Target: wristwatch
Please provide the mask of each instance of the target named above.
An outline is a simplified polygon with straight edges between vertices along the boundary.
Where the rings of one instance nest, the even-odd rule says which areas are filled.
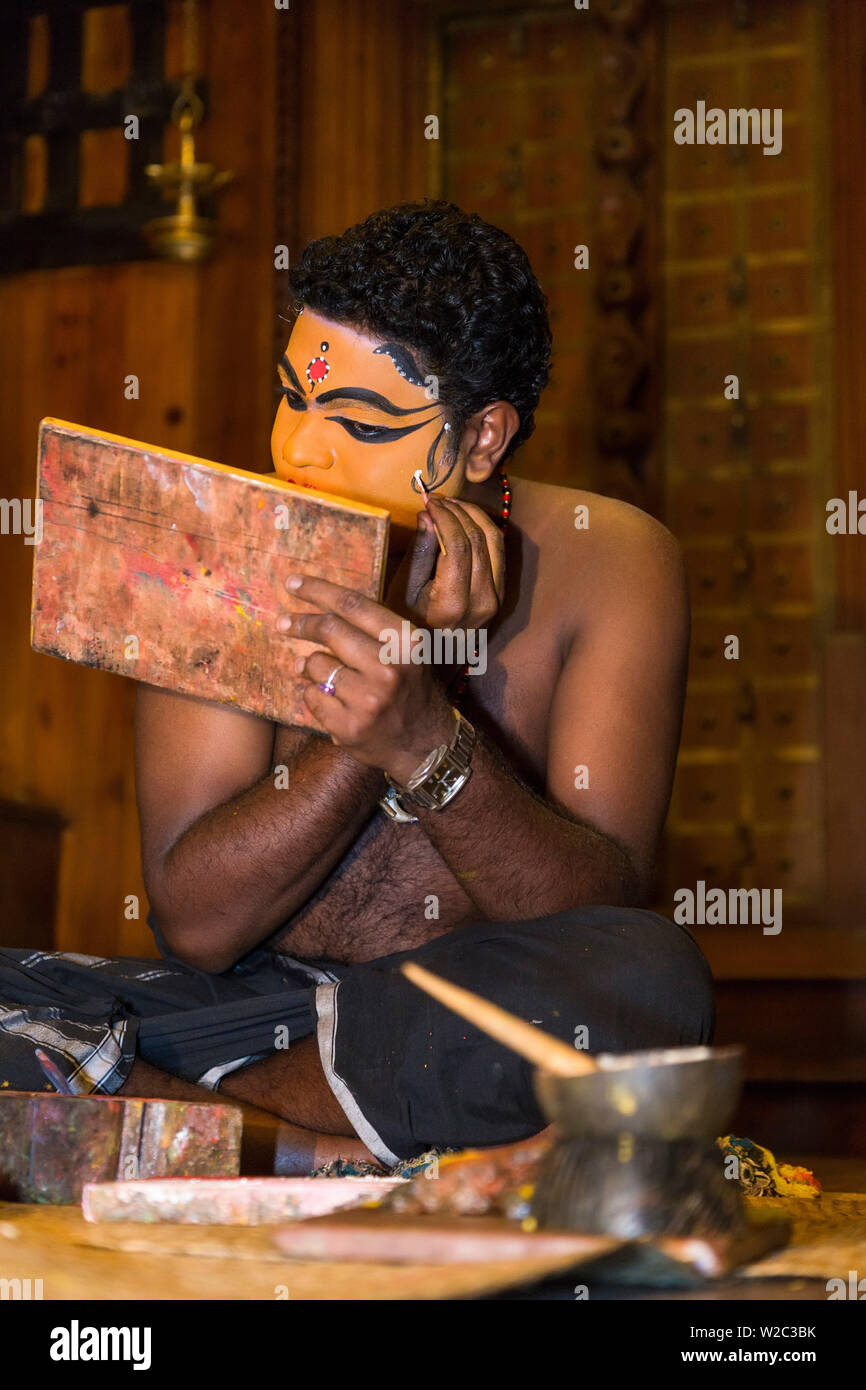
[[[418,820],[407,809],[407,805],[427,809],[441,810],[464,787],[471,777],[470,761],[477,738],[475,728],[457,709],[453,708],[456,724],[455,731],[450,744],[443,744],[434,749],[409,778],[405,786],[398,785],[386,774],[388,789],[379,804],[389,817],[401,824]]]

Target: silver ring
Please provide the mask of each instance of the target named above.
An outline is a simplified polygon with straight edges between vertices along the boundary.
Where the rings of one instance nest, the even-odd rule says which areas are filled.
[[[343,669],[343,663],[339,663],[333,669],[325,681],[318,683],[318,688],[324,695],[334,696],[335,692],[334,679],[339,670]]]

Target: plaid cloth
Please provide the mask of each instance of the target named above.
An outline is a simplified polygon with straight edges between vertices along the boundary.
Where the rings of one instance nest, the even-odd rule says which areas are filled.
[[[74,1094],[115,1093],[126,1079],[136,1055],[167,1072],[214,1089],[227,1072],[273,1052],[276,1026],[285,1025],[291,1042],[312,1032],[315,1026],[314,993],[316,985],[340,978],[337,974],[268,951],[255,951],[227,973],[215,976],[177,962],[138,958],[104,958],[74,953],[0,949],[0,1089],[45,1090],[46,1080],[34,1051],[39,1046],[64,1074]]]

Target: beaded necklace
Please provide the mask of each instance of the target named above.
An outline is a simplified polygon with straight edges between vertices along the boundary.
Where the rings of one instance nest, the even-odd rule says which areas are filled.
[[[511,492],[509,480],[503,468],[500,464],[498,468],[502,492],[502,500],[499,523],[500,529],[504,532],[506,531],[511,509]],[[465,692],[471,664],[467,663],[457,680],[451,697],[455,705]]]

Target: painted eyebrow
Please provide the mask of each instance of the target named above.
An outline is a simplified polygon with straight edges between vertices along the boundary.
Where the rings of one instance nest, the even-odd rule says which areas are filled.
[[[306,394],[285,353],[283,353],[279,360],[279,364],[283,367],[297,391],[302,396]]]
[[[400,417],[414,414],[434,407],[437,403],[432,400],[413,408],[401,408],[379,393],[361,387],[342,387],[321,394],[315,399],[322,404],[345,400],[349,402],[355,401],[372,405],[386,414]]]
[[[384,354],[389,355],[398,373],[414,385],[422,386],[425,384],[419,367],[413,355],[408,349],[397,343],[391,342],[385,342],[373,350],[375,354]]]

